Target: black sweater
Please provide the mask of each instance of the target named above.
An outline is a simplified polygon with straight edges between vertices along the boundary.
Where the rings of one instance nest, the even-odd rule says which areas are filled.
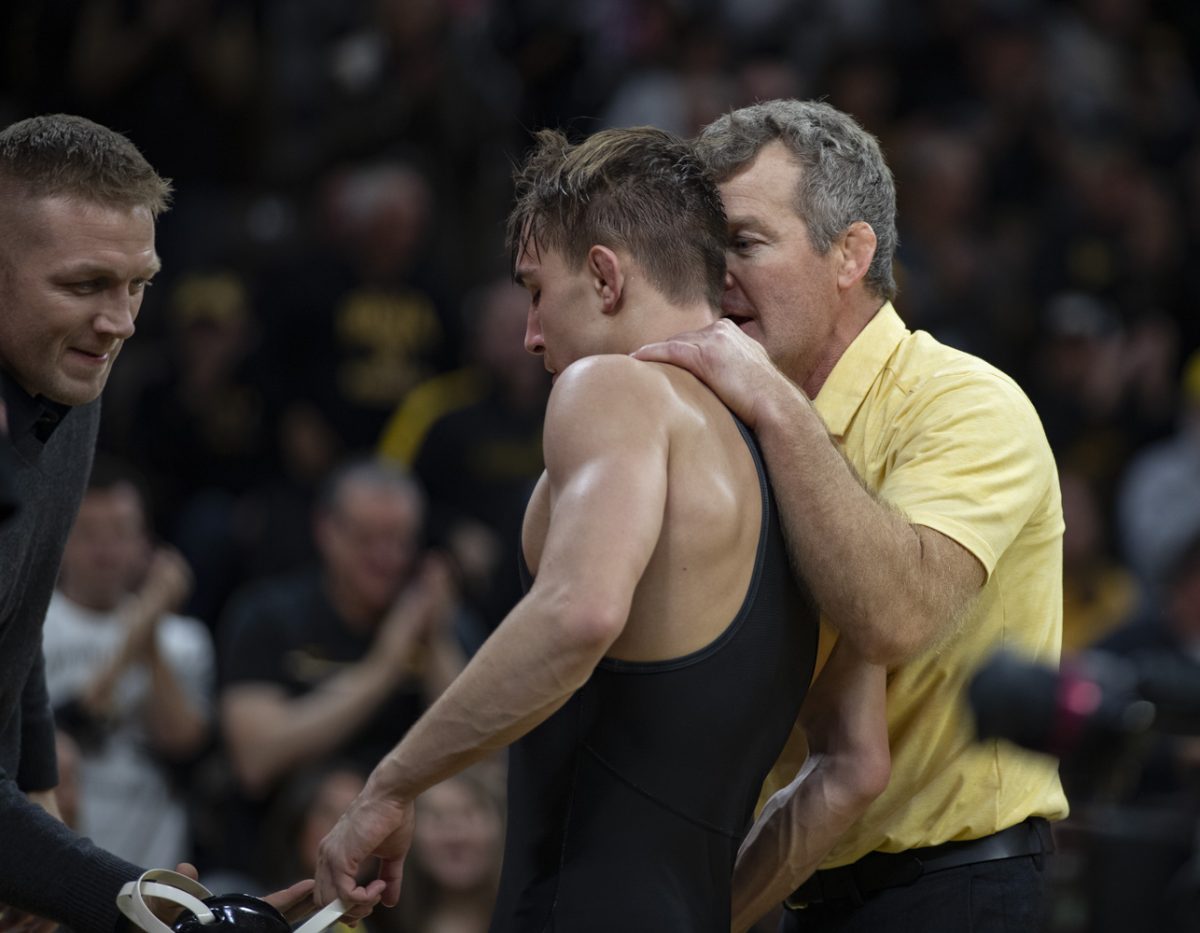
[[[41,645],[44,617],[57,575],[65,540],[78,509],[90,469],[100,412],[99,401],[70,410],[48,411],[51,420],[63,416],[44,444],[40,439],[48,425],[34,423],[44,408],[4,377],[3,384],[15,452],[14,484],[20,504],[17,513],[0,526],[0,903],[60,921],[80,933],[110,933],[119,925],[115,899],[121,884],[140,875],[140,870],[82,839],[27,800],[24,792],[51,789],[57,782],[53,722],[45,686]]]

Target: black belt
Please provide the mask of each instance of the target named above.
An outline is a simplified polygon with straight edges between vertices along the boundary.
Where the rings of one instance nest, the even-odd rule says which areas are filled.
[[[947,843],[895,853],[873,852],[848,865],[816,872],[784,901],[786,908],[797,910],[819,902],[850,898],[859,904],[866,896],[885,889],[912,884],[924,875],[970,864],[1052,852],[1054,848],[1049,825],[1045,819],[1035,817],[980,839]]]

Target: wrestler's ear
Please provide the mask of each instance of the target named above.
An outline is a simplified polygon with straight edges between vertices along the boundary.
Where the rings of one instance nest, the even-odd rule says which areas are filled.
[[[599,245],[593,245],[589,250],[587,256],[587,267],[594,287],[600,300],[603,313],[607,315],[615,314],[619,308],[625,282],[624,270],[620,259],[612,249]]]

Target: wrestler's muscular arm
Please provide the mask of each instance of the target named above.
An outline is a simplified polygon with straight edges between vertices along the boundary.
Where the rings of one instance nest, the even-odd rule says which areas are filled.
[[[809,398],[773,364],[763,347],[726,319],[707,328],[639,349],[636,357],[681,365],[702,380],[756,433],[765,458],[799,572],[810,585],[826,619],[867,658],[879,664],[896,664],[923,650],[950,632],[985,581],[984,568],[968,550],[935,530],[912,523],[868,491],[835,444]]]
[[[549,400],[544,429],[544,449],[550,493],[549,523],[534,585],[472,659],[463,672],[372,773],[368,785],[321,844],[317,872],[317,897],[323,904],[336,896],[355,904],[382,890],[385,905],[397,902],[402,863],[411,839],[413,799],[423,790],[525,734],[563,704],[583,684],[624,627],[635,590],[659,539],[667,491],[668,433],[654,400],[663,380],[652,368],[622,357],[599,357],[578,361],[562,373]],[[363,888],[354,881],[360,863],[372,854],[382,858],[380,879]]]

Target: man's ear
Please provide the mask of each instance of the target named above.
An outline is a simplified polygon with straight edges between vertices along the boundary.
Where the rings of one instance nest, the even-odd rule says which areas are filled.
[[[840,252],[840,260],[837,271],[838,287],[844,290],[852,287],[866,275],[876,250],[877,239],[872,227],[864,221],[856,221],[847,228],[838,245]]]
[[[587,256],[588,271],[601,302],[603,312],[607,315],[615,314],[619,306],[625,282],[625,273],[620,259],[612,249],[599,245],[593,245],[589,250]]]

